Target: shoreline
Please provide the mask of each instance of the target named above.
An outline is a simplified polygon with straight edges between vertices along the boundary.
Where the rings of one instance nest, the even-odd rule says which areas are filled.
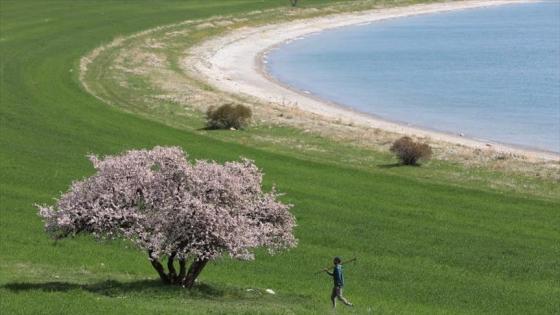
[[[357,110],[344,104],[328,100],[310,92],[299,89],[286,83],[282,82],[277,79],[266,70],[265,62],[263,64],[264,55],[275,48],[271,48],[261,53],[256,57],[258,70],[266,79],[274,83],[292,91],[300,95],[326,104],[329,106],[336,107],[350,112],[354,115],[364,116],[367,119],[377,120],[417,130],[427,134],[435,133],[451,137],[460,137],[460,139],[471,140],[477,143],[484,143],[489,148],[503,147],[509,153],[518,150],[524,154],[528,152],[532,154],[541,154],[550,155],[554,158],[557,155],[556,159],[560,159],[560,153],[552,151],[520,145],[512,144],[481,138],[470,136],[463,136],[459,133],[434,129],[428,127],[420,126],[402,121],[394,120],[379,116],[373,113],[369,113]],[[458,144],[465,145],[462,142]]]
[[[315,95],[309,94],[280,82],[267,73],[264,65],[268,52],[287,42],[300,39],[311,34],[350,25],[366,24],[378,21],[415,15],[428,14],[501,5],[532,2],[532,0],[502,0],[498,1],[478,0],[469,0],[450,3],[421,4],[402,7],[387,8],[326,16],[283,23],[234,30],[230,33],[208,40],[188,51],[189,55],[180,62],[183,70],[189,72],[195,71],[204,81],[221,91],[253,97],[265,103],[272,103],[287,107],[295,107],[309,113],[321,116],[328,120],[334,119],[347,121],[358,126],[381,129],[393,133],[430,139],[434,141],[460,145],[479,150],[491,150],[496,152],[522,156],[535,160],[547,160],[560,161],[560,153],[511,145],[488,140],[465,137],[451,132],[437,131],[400,122],[391,121],[372,114],[360,112],[346,106],[322,99]]]

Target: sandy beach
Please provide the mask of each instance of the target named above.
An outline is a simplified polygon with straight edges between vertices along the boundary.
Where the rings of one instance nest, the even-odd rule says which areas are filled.
[[[194,73],[207,83],[224,92],[246,95],[261,100],[265,103],[296,107],[304,111],[318,115],[330,120],[335,119],[349,121],[358,126],[381,129],[400,134],[412,135],[438,141],[463,145],[474,149],[489,150],[524,156],[534,160],[560,160],[560,154],[511,146],[484,140],[467,138],[457,134],[445,133],[389,121],[323,100],[301,91],[294,90],[281,84],[269,76],[263,69],[263,63],[266,63],[267,52],[274,47],[293,40],[299,40],[310,34],[330,29],[352,25],[369,23],[382,20],[424,14],[432,14],[449,11],[520,3],[529,1],[501,0],[491,1],[476,0],[426,4],[355,12],[294,21],[285,23],[238,29],[219,37],[211,39],[188,51],[187,56],[182,62],[183,69],[190,73]]]

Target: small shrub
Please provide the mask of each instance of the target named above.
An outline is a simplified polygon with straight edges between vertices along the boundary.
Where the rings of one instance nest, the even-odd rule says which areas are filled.
[[[207,112],[206,117],[207,118],[206,127],[209,129],[229,129],[233,128],[238,129],[242,129],[247,126],[249,122],[252,115],[251,109],[249,107],[241,105],[225,104],[218,107],[210,107]]]
[[[415,142],[409,137],[404,136],[395,141],[389,150],[394,153],[402,164],[407,165],[417,165],[419,160],[427,160],[431,157],[432,153],[431,147],[427,144],[423,143]]]

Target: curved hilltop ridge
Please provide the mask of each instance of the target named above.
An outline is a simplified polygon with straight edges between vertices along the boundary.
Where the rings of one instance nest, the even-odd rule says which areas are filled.
[[[284,87],[263,73],[255,59],[262,58],[263,52],[278,43],[322,29],[408,15],[515,3],[520,1],[478,1],[424,4],[410,7],[372,10],[362,2],[355,6],[329,6],[318,9],[289,10],[285,8],[250,12],[242,15],[216,16],[207,19],[191,20],[143,31],[127,37],[119,37],[109,44],[95,49],[81,60],[81,79],[86,89],[104,101],[156,119],[162,119],[161,113],[148,113],[171,105],[177,116],[164,118],[166,123],[183,128],[193,128],[182,117],[197,117],[209,107],[228,102],[242,102],[252,107],[256,120],[263,125],[279,125],[299,128],[306,133],[317,134],[333,140],[383,151],[388,150],[388,144],[401,134],[414,135],[433,144],[436,159],[458,161],[468,165],[503,168],[520,173],[537,173],[545,177],[560,178],[559,155],[555,153],[529,150],[393,123],[336,106]],[[259,146],[271,138],[267,136],[250,139]],[[293,144],[289,141],[276,141],[278,146]],[[145,88],[130,86],[129,81],[133,81]],[[280,25],[267,23],[294,20]],[[356,10],[360,8],[360,13],[343,13]]]

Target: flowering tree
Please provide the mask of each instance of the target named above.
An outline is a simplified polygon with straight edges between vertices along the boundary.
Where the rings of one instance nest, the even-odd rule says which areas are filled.
[[[208,262],[226,253],[236,259],[253,259],[252,249],[260,247],[268,248],[270,253],[295,246],[297,242],[292,233],[296,221],[289,211],[290,206],[279,202],[275,190],[266,193],[261,190],[262,173],[251,161],[229,162],[222,165],[213,162],[201,161],[189,163],[184,152],[179,147],[156,147],[151,150],[133,150],[119,156],[107,156],[103,160],[91,155],[90,159],[97,171],[93,176],[73,183],[69,191],[63,194],[55,206],[38,206],[40,216],[44,219],[46,231],[56,239],[83,233],[90,233],[101,239],[123,238],[132,241],[141,249],[146,251],[152,265],[164,283],[179,284],[191,289],[195,280]],[[167,257],[167,272],[161,261]],[[174,268],[177,259],[179,271]],[[190,267],[186,268],[187,262],[192,260]]]

